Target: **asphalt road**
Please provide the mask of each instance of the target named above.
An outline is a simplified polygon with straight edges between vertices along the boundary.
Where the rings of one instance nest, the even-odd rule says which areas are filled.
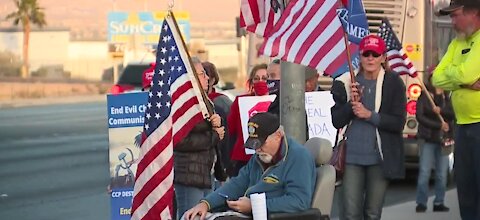
[[[108,135],[106,123],[106,102],[99,102],[0,109],[0,219],[13,220],[33,219],[37,220],[76,219],[109,220],[110,216],[109,196],[106,191],[109,180],[108,153]],[[410,173],[410,178],[406,180],[393,182],[388,189],[385,205],[389,206],[415,200],[415,173]],[[335,204],[331,216],[338,217],[338,208]]]
[[[13,220],[33,219],[43,220],[67,219],[71,220],[100,219],[109,219],[109,196],[106,191],[109,180],[108,161],[108,136],[106,122],[106,102],[71,104],[4,109],[0,109],[0,219]]]

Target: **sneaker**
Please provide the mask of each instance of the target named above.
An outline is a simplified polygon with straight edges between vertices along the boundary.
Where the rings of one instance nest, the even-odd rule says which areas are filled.
[[[416,208],[416,212],[418,213],[422,213],[426,211],[427,209],[426,205],[421,204],[417,204]]]
[[[448,212],[449,210],[450,209],[443,204],[439,204],[441,205],[434,205],[433,207],[433,211],[436,212]]]

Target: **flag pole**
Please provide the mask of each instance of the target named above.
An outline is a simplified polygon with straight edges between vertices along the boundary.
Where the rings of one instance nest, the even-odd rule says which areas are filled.
[[[418,81],[423,91],[425,92],[428,99],[433,109],[436,105],[431,95],[427,89],[423,81],[420,77],[417,77],[417,81]],[[446,122],[440,113],[436,113],[437,117],[439,118],[442,123],[442,124]]]
[[[355,80],[355,76],[353,67],[351,59],[351,54],[349,48],[348,33],[345,31],[343,31],[344,35],[343,34],[344,42],[344,43],[346,47],[346,52],[348,65],[349,69],[350,79],[352,84],[356,82]],[[356,96],[355,97],[351,97],[353,101],[358,101],[360,97]],[[343,5],[342,1],[340,0],[338,0],[338,4]]]
[[[355,76],[351,59],[351,54],[349,48],[348,39],[348,35],[344,30],[344,40],[346,48],[347,60],[349,69],[350,79],[352,84],[356,82],[355,80]],[[353,102],[354,101],[358,101],[359,99],[358,95],[357,96],[352,97]]]
[[[201,93],[202,98],[205,104],[209,114],[207,117],[211,116],[214,113],[212,104],[208,98],[205,91],[202,89],[198,75],[194,66],[189,52],[186,48],[187,48],[186,44],[183,38],[183,36],[180,36],[182,44],[186,51],[189,61],[191,68],[194,72],[194,76],[196,80],[196,83],[193,83],[192,86],[197,86],[199,89]],[[171,16],[172,19],[175,27],[179,32],[180,33],[179,29],[180,30],[171,7],[170,7],[168,11],[168,12],[167,16]]]

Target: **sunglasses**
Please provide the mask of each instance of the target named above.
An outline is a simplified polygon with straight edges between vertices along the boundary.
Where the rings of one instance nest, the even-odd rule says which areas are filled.
[[[363,55],[361,56],[366,57],[370,57],[371,55],[376,58],[380,57],[382,54],[377,53],[373,51],[367,51],[361,54]]]

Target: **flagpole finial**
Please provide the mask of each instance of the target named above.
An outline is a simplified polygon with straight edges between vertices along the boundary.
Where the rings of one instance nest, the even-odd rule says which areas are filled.
[[[171,11],[172,11],[175,3],[175,0],[170,0],[168,3],[168,10]]]

